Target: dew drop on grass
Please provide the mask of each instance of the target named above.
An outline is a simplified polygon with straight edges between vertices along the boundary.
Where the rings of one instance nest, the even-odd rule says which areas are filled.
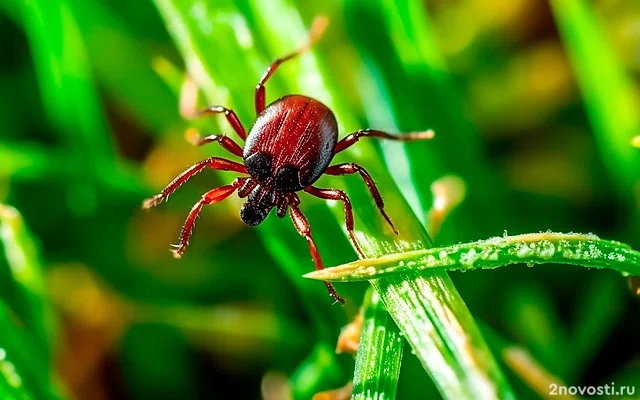
[[[537,245],[537,255],[541,258],[547,260],[553,257],[556,251],[555,246],[551,241],[546,240],[541,242]]]
[[[523,244],[520,245],[517,251],[517,256],[520,258],[524,258],[532,255],[534,251],[530,247],[523,243]]]

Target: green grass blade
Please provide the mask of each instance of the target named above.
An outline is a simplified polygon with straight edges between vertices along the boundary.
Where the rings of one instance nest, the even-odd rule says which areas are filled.
[[[436,132],[436,139],[428,143],[403,145],[387,143],[381,146],[392,170],[400,182],[409,182],[401,187],[408,196],[412,190],[417,191],[420,207],[412,203],[420,219],[424,221],[428,218],[426,214],[432,203],[432,195],[428,183],[448,174],[463,176],[468,188],[468,197],[448,224],[477,218],[477,209],[489,210],[508,206],[496,176],[487,165],[478,133],[465,115],[462,97],[458,91],[439,51],[437,40],[424,3],[417,0],[386,0],[362,1],[355,0],[346,2],[348,15],[347,22],[352,36],[356,38],[355,44],[368,62],[367,69],[375,72],[375,86],[364,89],[365,85],[361,84],[361,100],[370,120],[380,120],[382,116],[391,112],[392,116],[384,118],[386,124],[397,125],[403,130],[432,129]],[[481,224],[466,226],[465,233],[471,237],[483,235],[490,229],[502,229],[495,220],[488,219]],[[393,167],[405,158],[409,161],[410,179],[406,179],[407,172]],[[380,89],[385,93],[385,104],[376,104],[372,99]],[[444,240],[455,240],[460,231],[450,231],[444,230]],[[371,25],[379,26],[383,29],[371,30]],[[429,168],[424,167],[425,160],[429,160]],[[362,19],[369,20],[367,24],[360,23]],[[362,75],[373,75],[370,71]]]
[[[42,264],[40,264],[37,246],[18,211],[11,207],[0,204],[0,240],[3,246],[12,279],[13,278],[11,294],[4,294],[5,301],[12,306],[20,319],[33,334],[41,348],[48,350],[42,353],[44,359],[52,344],[55,327],[55,318],[53,309],[45,292],[45,287]]]
[[[569,380],[576,379],[584,373],[584,369],[593,362],[594,358],[606,343],[618,326],[619,322],[622,318],[625,308],[626,293],[620,289],[620,280],[616,273],[594,275],[581,289],[582,295],[575,306],[573,321],[575,321],[571,330],[571,346],[572,350],[564,362],[567,366],[564,376]]]
[[[523,262],[529,265],[548,263],[570,264],[592,268],[606,268],[618,271],[627,275],[640,275],[640,253],[619,242],[603,240],[591,234],[539,233],[512,236],[496,237],[479,241],[385,256],[374,259],[361,260],[340,266],[310,273],[304,276],[313,279],[344,282],[369,280],[392,275],[440,270],[459,270],[490,269]]]
[[[4,375],[4,379],[9,379],[9,385],[15,389],[24,390],[24,394],[33,394],[32,399],[52,400],[61,398],[58,388],[54,385],[48,359],[42,351],[33,341],[32,335],[22,327],[17,325],[11,311],[4,302],[0,301],[0,355],[4,355],[0,359],[0,375]]]
[[[106,119],[102,111],[99,98],[93,84],[86,48],[70,6],[65,0],[37,0],[23,3],[24,15],[24,23],[42,90],[45,106],[50,118],[59,127],[56,131],[63,135],[63,139],[73,155],[84,162],[96,172],[103,168],[112,164],[115,154],[113,145],[109,139]]]
[[[369,290],[365,298],[364,306],[364,319],[359,347],[357,355],[353,384],[353,390],[352,399],[395,399],[402,358],[404,339],[395,323],[390,317],[383,304],[377,292]]]
[[[436,327],[449,347],[455,349],[452,357],[447,358],[456,374],[449,375],[433,373],[434,379],[443,379],[435,384],[441,389],[444,396],[455,398],[461,388],[469,393],[474,393],[473,385],[478,382],[474,379],[460,379],[460,377],[477,377],[500,394],[507,398],[511,397],[511,390],[491,356],[466,307],[446,274],[435,273],[433,279],[421,282],[420,292],[414,294],[422,302],[410,304],[404,302],[388,303],[389,298],[382,297],[387,308],[400,328],[417,322],[416,331],[434,330],[428,320],[412,321],[404,318],[412,313],[403,313],[390,308],[401,308],[408,309],[429,305],[429,307],[414,309],[413,314],[422,312],[436,318],[434,310],[448,307],[441,303],[442,299],[449,299],[458,306],[450,309],[462,324],[462,330],[469,335],[469,342],[477,343],[477,347],[463,348],[458,340],[460,336],[460,326],[452,326],[444,322]],[[389,175],[387,167],[376,161],[378,157],[373,148],[373,144],[362,141],[356,150],[348,151],[349,159],[362,163],[376,179],[377,184],[385,194],[386,209],[391,210],[394,221],[402,221],[401,236],[395,236],[379,223],[380,217],[371,205],[371,200],[361,184],[357,186],[347,180],[326,179],[333,185],[344,187],[345,185],[359,216],[372,215],[373,219],[365,220],[357,217],[359,236],[365,254],[375,256],[389,253],[397,249],[406,251],[412,248],[430,246],[431,240],[417,221]],[[317,79],[300,79],[292,87],[304,93],[312,93],[334,109],[340,121],[350,123],[351,119],[338,104],[340,97],[340,88],[332,86],[332,80],[326,79],[324,88],[317,85]],[[301,37],[306,33],[302,27],[293,34],[286,35],[282,26],[300,26],[295,18],[287,24],[269,24],[270,28],[276,31],[278,37]],[[409,339],[414,347],[418,346],[431,352],[438,352],[442,350],[435,342],[428,339],[417,343],[418,337],[414,336]],[[388,287],[399,290],[405,285],[412,285],[417,278],[413,276],[406,276],[406,282],[388,281]],[[425,360],[424,365],[428,371],[433,372],[442,365]],[[482,364],[468,363],[463,357],[479,358],[488,361]],[[344,218],[342,211],[338,206],[332,209],[340,221]],[[276,10],[281,2],[268,2]],[[305,64],[305,74],[309,72],[310,66]],[[284,47],[278,51],[285,52]]]
[[[11,360],[11,355],[8,355],[4,349],[0,353],[0,397],[4,400],[30,400],[35,398],[24,382],[20,372]]]
[[[456,293],[451,280],[435,276],[425,277],[414,275],[413,279],[407,279],[406,275],[399,275],[371,281],[373,287],[377,290],[390,313],[411,345],[413,352],[419,359],[432,378],[440,393],[447,399],[511,399],[515,397],[482,337],[465,304],[458,296],[446,296],[435,302],[430,297],[434,295],[431,288],[440,284],[444,293]]]
[[[334,349],[323,343],[315,346],[311,353],[298,367],[292,374],[290,378],[291,385],[291,389],[295,399],[304,399],[311,398],[314,394],[318,392],[318,388],[329,387],[334,387],[341,384],[340,379],[341,375],[340,366],[336,359]]]
[[[171,92],[152,69],[151,59],[153,55],[140,39],[135,36],[131,29],[112,9],[109,4],[93,0],[87,1],[69,0],[77,19],[78,26],[83,35],[91,64],[95,69],[97,78],[109,95],[111,100],[117,101],[121,106],[125,107],[143,123],[152,128],[150,133],[161,134],[174,127],[181,120]],[[109,48],[118,48],[118,57],[113,57],[112,51],[104,51]]]
[[[626,73],[622,64],[617,59],[614,49],[603,28],[598,22],[593,8],[587,0],[552,0],[551,5],[561,36],[570,56],[585,103],[588,114],[595,132],[595,136],[602,159],[617,187],[619,193],[628,201],[633,201],[632,189],[637,180],[638,172],[640,168],[640,153],[629,145],[632,138],[637,135],[640,129],[640,101],[637,95],[637,89],[632,80]]]

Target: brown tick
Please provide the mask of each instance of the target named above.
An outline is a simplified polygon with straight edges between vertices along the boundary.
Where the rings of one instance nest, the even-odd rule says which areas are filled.
[[[349,197],[340,189],[319,188],[312,185],[324,174],[335,175],[360,174],[372,196],[378,209],[397,235],[397,230],[386,213],[381,195],[369,173],[361,166],[355,163],[330,164],[335,154],[345,150],[364,137],[373,137],[401,141],[412,141],[433,138],[432,130],[395,136],[380,131],[367,129],[351,133],[338,142],[337,122],[332,111],[318,100],[302,95],[287,95],[266,106],[265,100],[265,84],[280,65],[306,51],[322,35],[326,20],[316,19],[307,43],[295,52],[274,61],[266,70],[256,88],[255,103],[257,118],[248,134],[234,111],[222,106],[211,106],[197,112],[196,116],[223,114],[235,131],[245,143],[244,148],[225,135],[212,135],[199,139],[198,145],[216,142],[232,154],[244,160],[240,163],[217,157],[211,157],[192,166],[180,174],[158,194],[144,201],[143,208],[149,208],[158,204],[194,175],[206,168],[236,172],[250,175],[234,179],[232,184],[216,188],[204,194],[191,210],[184,225],[177,245],[173,252],[179,259],[189,242],[196,218],[204,205],[217,203],[237,191],[240,198],[248,198],[240,211],[242,221],[251,226],[260,225],[274,207],[279,218],[285,217],[288,209],[295,228],[306,239],[316,270],[325,268],[312,235],[309,223],[299,207],[300,199],[297,192],[302,191],[323,199],[341,201],[344,205],[346,226],[349,237],[359,255],[364,258],[362,250],[355,237],[353,212]],[[334,300],[345,303],[329,282],[324,282]]]

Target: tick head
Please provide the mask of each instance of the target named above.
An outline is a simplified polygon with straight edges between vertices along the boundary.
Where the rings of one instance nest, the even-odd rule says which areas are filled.
[[[250,226],[256,226],[262,223],[268,214],[270,210],[273,206],[269,207],[254,201],[248,201],[241,207],[240,214],[241,218],[243,222]]]

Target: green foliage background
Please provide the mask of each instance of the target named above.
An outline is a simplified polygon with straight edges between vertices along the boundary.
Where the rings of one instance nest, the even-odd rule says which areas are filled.
[[[187,122],[178,114],[179,90],[186,70],[202,89],[201,103],[233,106],[248,129],[253,121],[253,89],[270,61],[300,46],[315,15],[329,17],[328,31],[312,52],[281,67],[266,87],[269,101],[293,91],[320,99],[334,109],[343,135],[366,126],[396,132],[435,129],[435,140],[405,145],[364,140],[336,160],[360,162],[373,174],[401,236],[397,237],[386,228],[358,177],[322,178],[319,185],[344,188],[354,201],[358,234],[369,257],[500,236],[542,231],[589,232],[639,248],[639,151],[630,142],[640,131],[640,7],[635,1],[425,1],[352,0],[311,3],[296,0],[256,1],[157,0],[153,2],[78,0],[1,0],[0,13],[4,55],[0,60],[0,204],[0,238],[5,257],[0,257],[0,399],[101,398],[218,398],[225,389],[236,398],[304,398],[354,382],[354,397],[471,398],[489,394],[477,382],[490,382],[496,397],[538,398],[547,396],[549,381],[576,385],[634,385],[640,392],[640,310],[637,281],[614,271],[550,264],[527,268],[523,264],[466,273],[424,270],[373,282],[380,297],[364,282],[335,285],[348,301],[345,307],[334,306],[321,283],[300,277],[313,268],[304,240],[295,233],[289,221],[271,218],[255,230],[244,226],[237,216],[241,202],[235,197],[203,210],[186,256],[176,262],[168,252],[190,207],[203,192],[232,180],[234,174],[206,171],[181,188],[169,202],[147,213],[139,205],[187,166],[211,154],[224,155],[216,145],[196,149],[183,140],[186,128],[235,136],[223,118]],[[357,259],[342,230],[342,207],[305,196],[302,202],[326,265],[338,265]],[[433,197],[431,182],[453,174],[465,181],[466,196],[433,239],[426,234]],[[366,303],[362,342],[368,345],[357,357],[334,352],[340,330]],[[513,361],[514,350],[526,352],[534,364]],[[536,379],[535,371],[546,371],[553,380]],[[614,267],[586,259],[585,267]],[[637,271],[637,263],[630,261],[620,271]],[[470,345],[455,343],[462,336]]]

